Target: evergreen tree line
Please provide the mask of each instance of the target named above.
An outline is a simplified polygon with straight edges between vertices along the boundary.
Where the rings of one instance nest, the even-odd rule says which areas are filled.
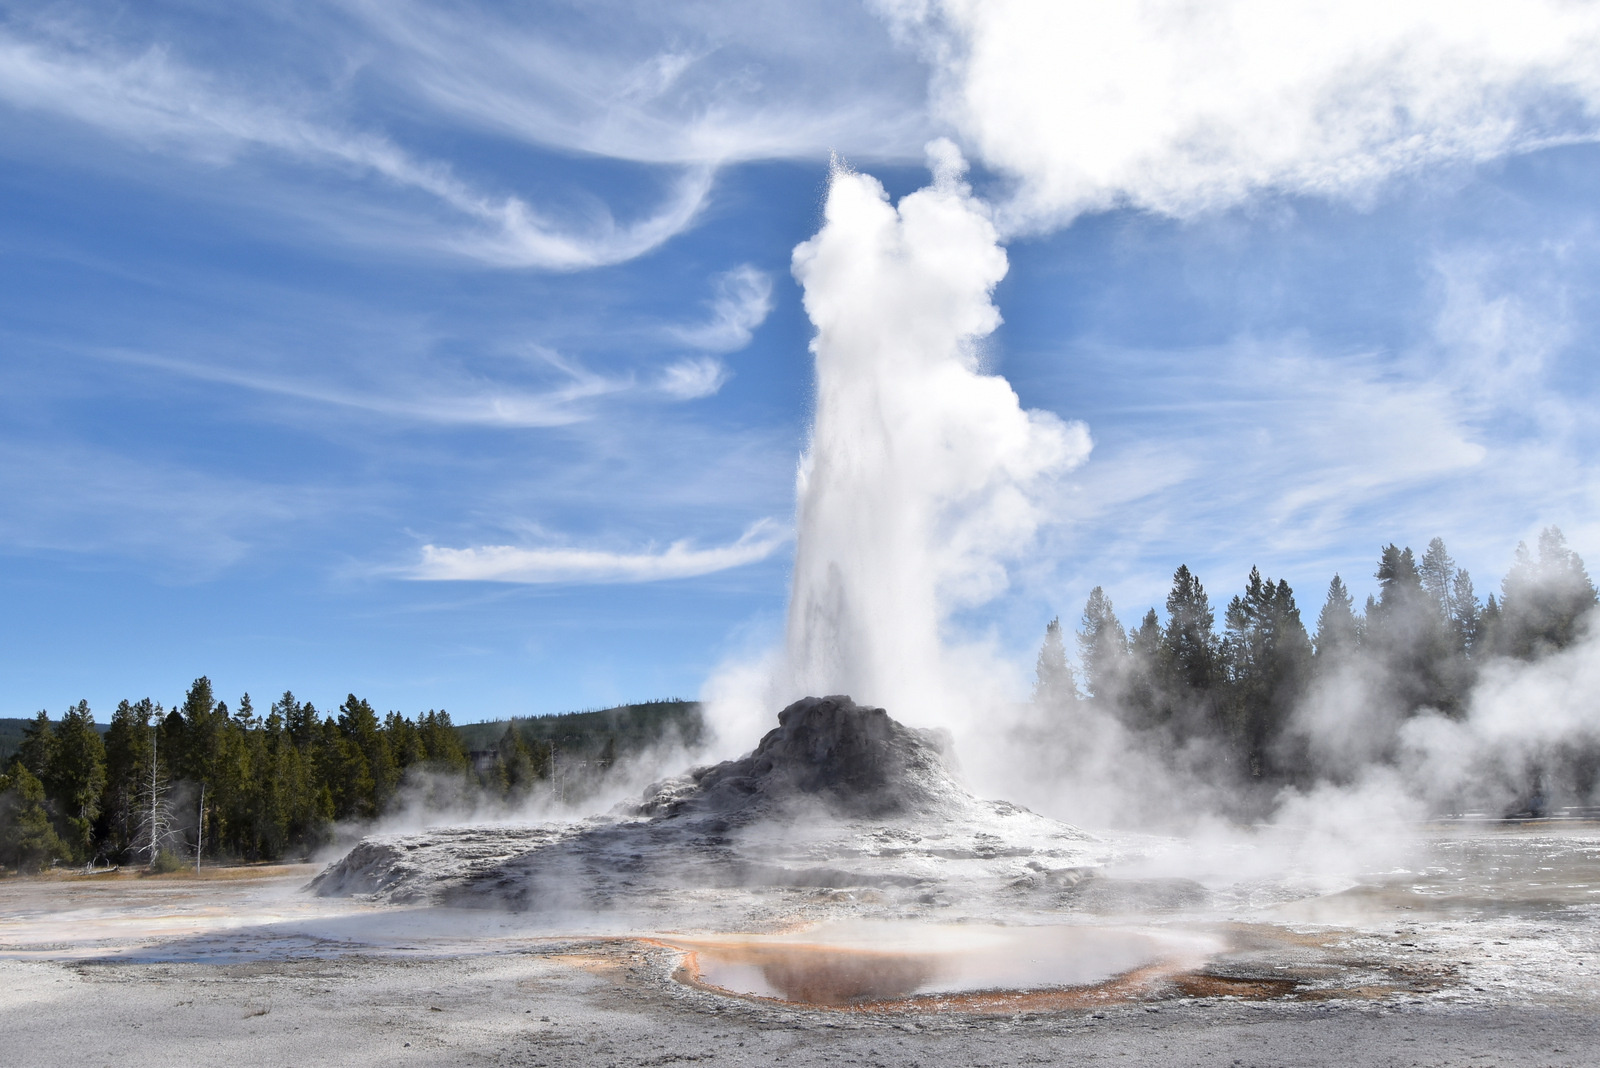
[[[1070,664],[1059,618],[1048,625],[1037,663],[1034,703],[1059,715],[1092,708],[1114,715],[1127,729],[1176,761],[1204,752],[1207,771],[1259,800],[1285,785],[1307,786],[1321,778],[1337,778],[1340,769],[1320,766],[1304,735],[1295,730],[1294,714],[1315,685],[1339,678],[1364,680],[1364,693],[1400,720],[1428,709],[1459,719],[1475,680],[1485,664],[1497,658],[1536,659],[1576,641],[1596,603],[1596,590],[1579,555],[1568,548],[1559,529],[1550,526],[1540,536],[1536,553],[1519,543],[1512,568],[1495,594],[1480,603],[1467,570],[1457,567],[1441,539],[1433,538],[1419,561],[1409,547],[1385,546],[1374,571],[1379,587],[1359,611],[1342,577],[1334,574],[1312,630],[1308,630],[1290,584],[1251,570],[1243,591],[1223,605],[1220,622],[1204,585],[1185,565],[1175,571],[1163,621],[1152,607],[1135,627],[1125,629],[1102,587],[1090,592],[1076,636],[1079,671]],[[1531,782],[1535,796],[1553,788],[1577,801],[1592,798],[1600,755],[1599,738],[1583,752],[1567,754],[1562,768],[1534,768],[1534,779],[1556,776],[1561,782]]]
[[[399,803],[402,785],[424,802],[519,801],[551,777],[554,747],[510,723],[490,751],[467,752],[447,712],[430,710],[414,720],[391,711],[381,718],[367,701],[350,694],[334,713],[326,715],[287,691],[260,716],[246,693],[234,710],[215,698],[211,682],[203,676],[192,684],[182,703],[169,710],[149,699],[119,703],[103,736],[86,702],[80,702],[54,723],[43,710],[26,726],[20,746],[0,778],[0,865],[31,871],[54,862],[170,863],[202,856],[254,861],[304,856],[328,840],[336,823],[371,820]]]

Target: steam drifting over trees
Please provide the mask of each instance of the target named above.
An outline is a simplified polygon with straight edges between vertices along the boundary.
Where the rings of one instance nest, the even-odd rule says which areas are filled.
[[[1075,713],[1109,716],[1144,750],[1224,791],[1240,815],[1261,814],[1285,787],[1309,788],[1320,782],[1344,782],[1365,767],[1394,763],[1406,722],[1425,715],[1460,721],[1479,678],[1493,665],[1532,662],[1567,649],[1583,637],[1598,596],[1584,565],[1553,526],[1539,538],[1537,552],[1521,544],[1499,594],[1479,603],[1470,574],[1457,566],[1441,539],[1434,538],[1419,561],[1411,549],[1389,544],[1381,550],[1374,570],[1379,592],[1358,612],[1347,584],[1337,573],[1331,580],[1310,634],[1291,586],[1252,568],[1242,593],[1229,599],[1219,627],[1205,588],[1187,566],[1178,567],[1165,603],[1165,626],[1152,608],[1137,627],[1124,632],[1103,587],[1089,593],[1076,640],[1087,693],[1071,701],[1046,681],[1072,669],[1058,663],[1059,623],[1050,623],[1040,655],[1034,701],[1058,721]],[[1600,779],[1600,738],[1562,738],[1510,769],[1458,769],[1465,775],[1482,774],[1485,798],[1498,787],[1510,810],[1536,810],[1555,801],[1591,805]],[[1358,737],[1335,752],[1317,734],[1330,732],[1317,716],[1345,719],[1336,729]]]

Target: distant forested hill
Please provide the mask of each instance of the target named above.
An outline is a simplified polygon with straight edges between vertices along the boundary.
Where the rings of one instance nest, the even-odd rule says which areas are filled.
[[[558,752],[596,758],[609,747],[618,758],[662,744],[698,745],[705,731],[699,702],[667,699],[604,709],[455,726],[464,748],[470,751],[485,751],[495,747],[513,724],[528,744],[551,744]]]
[[[0,765],[8,763],[19,747],[25,724],[29,721],[19,718],[0,718]]]

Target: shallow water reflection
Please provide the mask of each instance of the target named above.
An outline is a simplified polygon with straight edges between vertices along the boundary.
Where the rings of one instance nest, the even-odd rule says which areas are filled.
[[[1149,930],[1079,926],[1015,927],[878,923],[826,926],[797,935],[696,940],[677,943],[692,954],[688,966],[698,983],[738,995],[838,1007],[927,996],[1002,991],[1032,991],[1092,986],[1152,965],[1193,966],[1219,947],[1209,939]]]

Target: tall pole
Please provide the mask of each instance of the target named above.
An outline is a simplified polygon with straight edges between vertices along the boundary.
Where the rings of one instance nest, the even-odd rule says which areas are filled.
[[[151,783],[150,822],[150,866],[155,867],[158,839],[157,816],[158,795],[157,790],[157,756],[158,734],[156,727],[152,724]]]
[[[205,804],[205,784],[202,780],[200,796],[197,835],[196,858],[196,875],[200,875],[201,865],[201,857],[203,849]]]

